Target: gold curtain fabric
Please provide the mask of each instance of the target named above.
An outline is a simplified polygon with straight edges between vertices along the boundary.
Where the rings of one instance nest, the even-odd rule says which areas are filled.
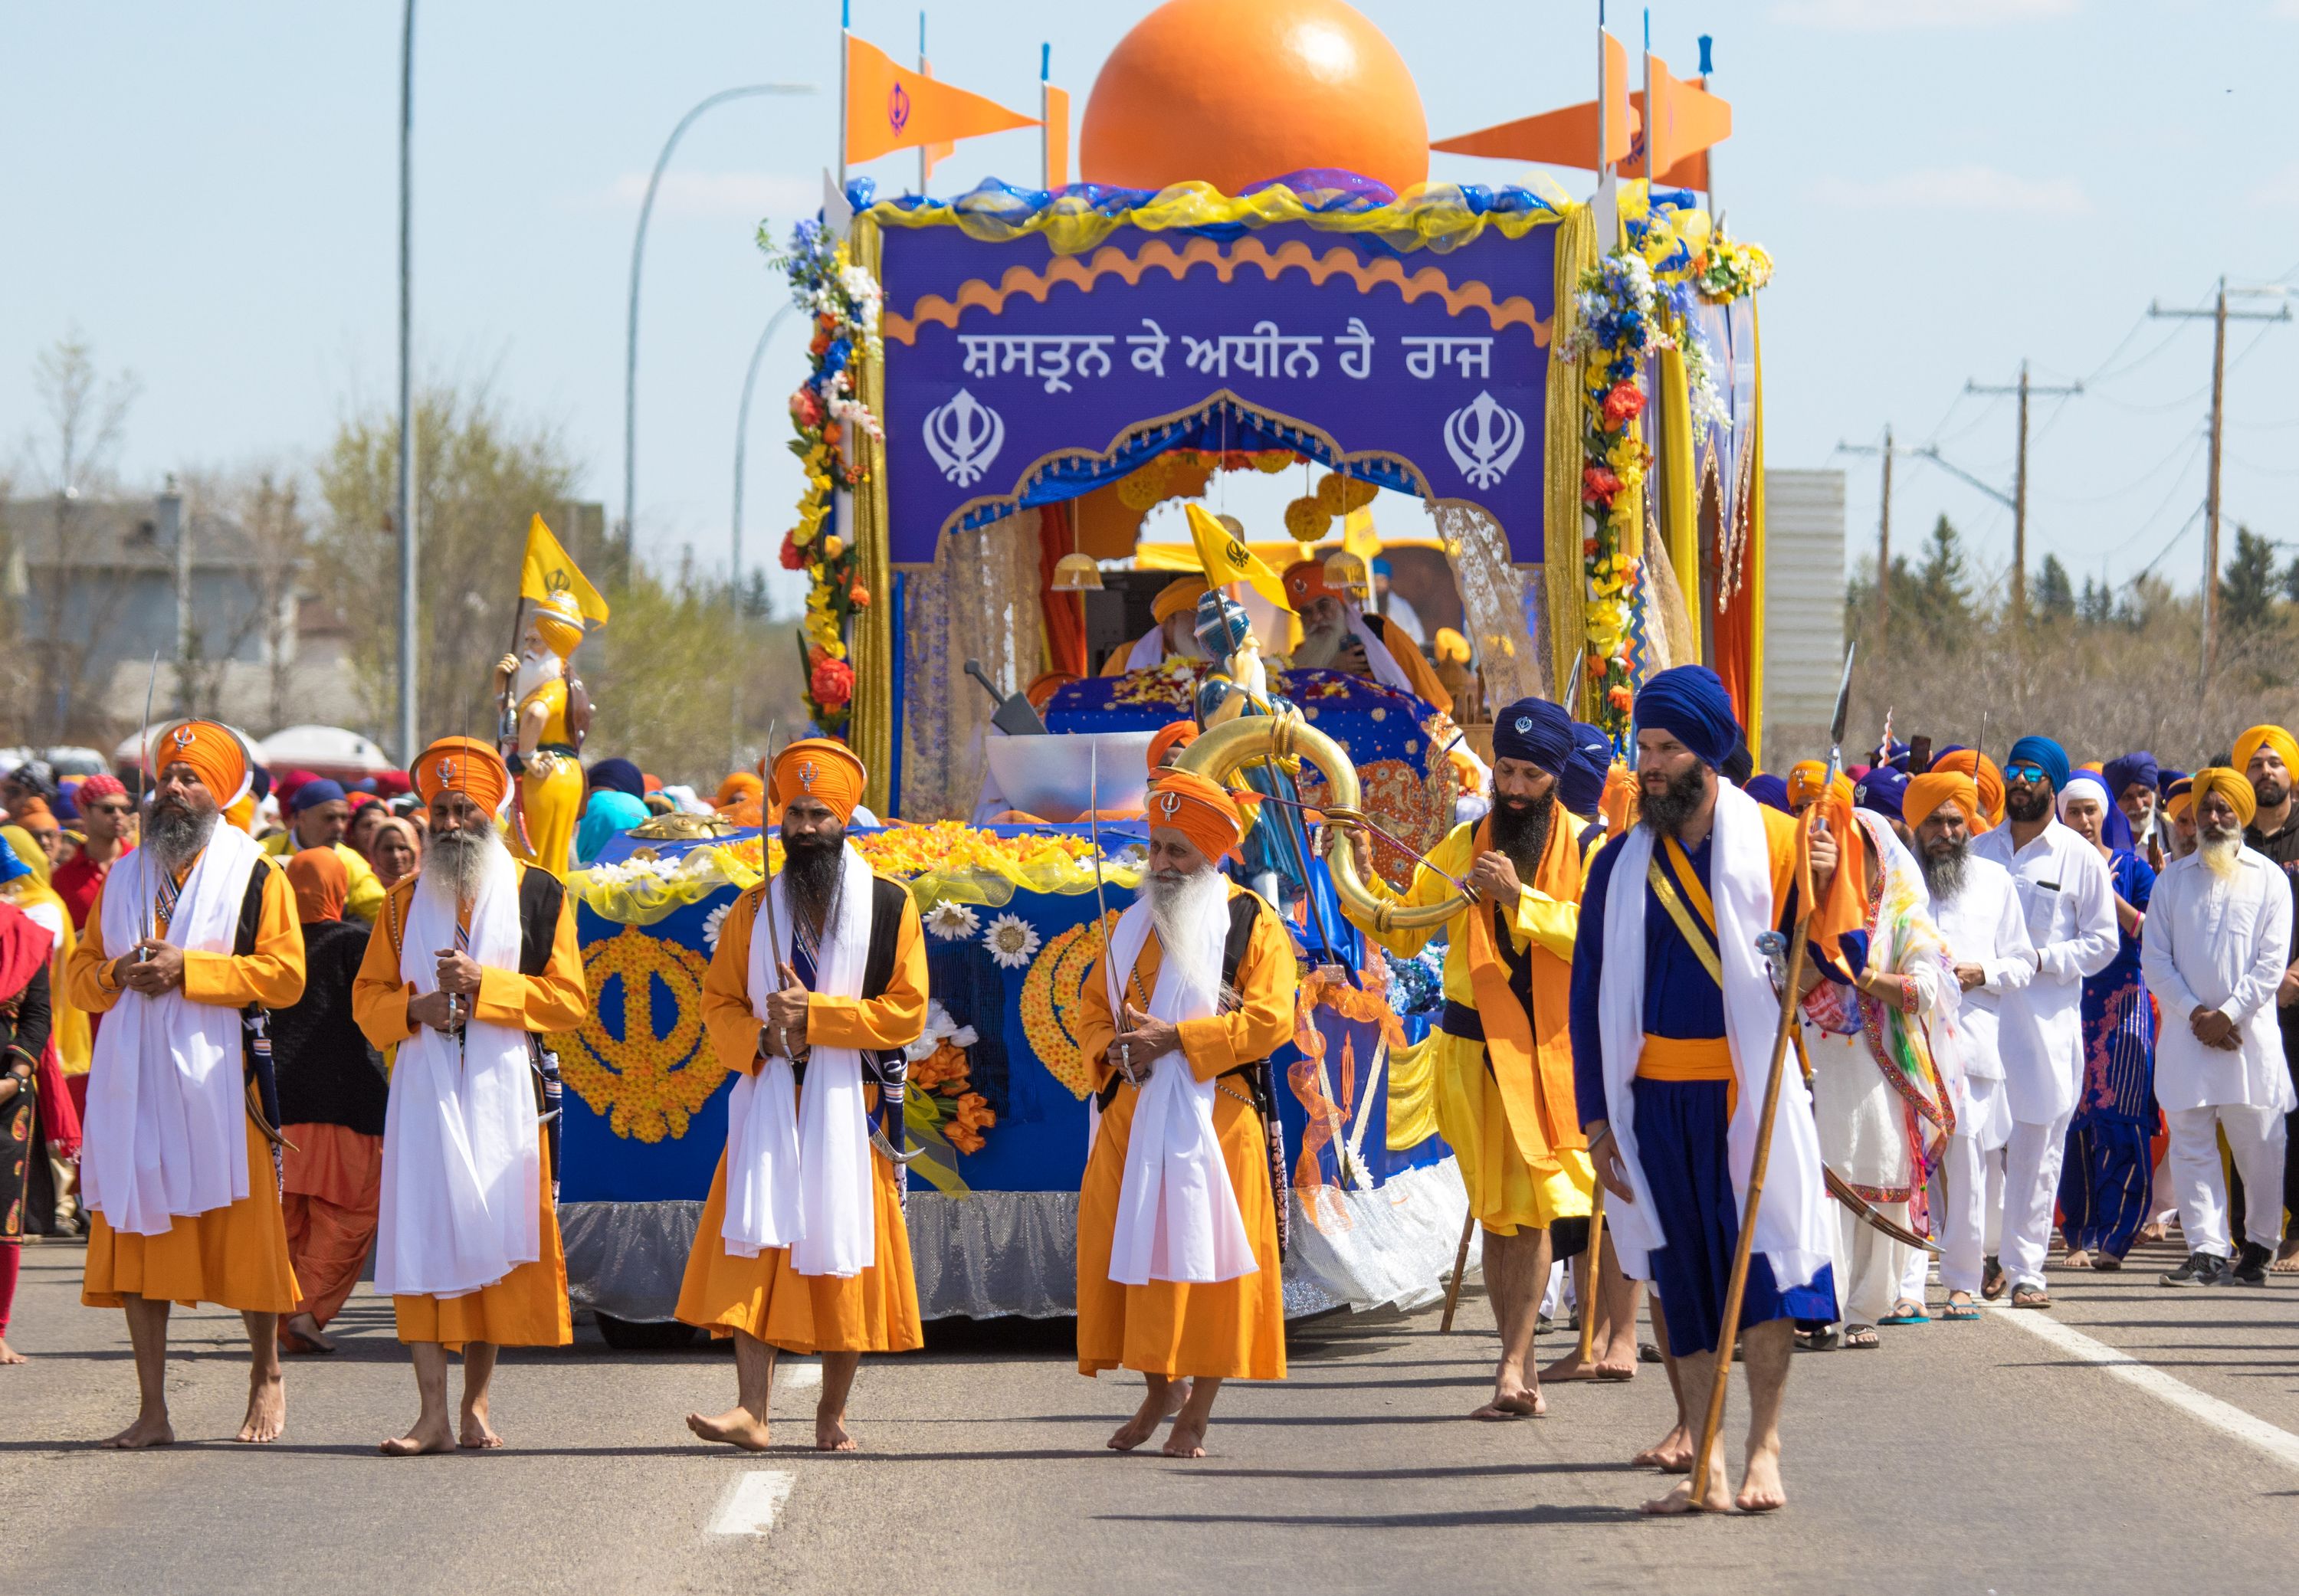
[[[1472,506],[1450,504],[1432,508],[1432,513],[1464,600],[1466,623],[1476,660],[1484,676],[1487,711],[1527,696],[1550,696],[1543,651],[1528,622],[1528,578],[1538,580],[1540,567],[1513,566],[1503,528],[1482,510]]]
[[[854,622],[848,647],[855,682],[848,741],[868,772],[866,800],[875,813],[884,815],[888,809],[892,757],[893,650],[886,455],[883,442],[858,435],[853,445],[862,451],[867,476],[850,496],[852,510],[851,537],[855,549],[857,578],[872,599]],[[854,365],[857,397],[884,426],[893,425],[884,409],[884,358],[858,360]],[[876,223],[857,217],[851,238],[852,258],[876,278],[880,272],[882,232]]]
[[[945,533],[932,567],[907,567],[904,603],[901,818],[913,821],[969,818],[982,785],[984,765],[982,746],[994,707],[987,694],[964,672],[966,659],[979,659],[992,678],[1011,691],[1024,688],[1042,668],[1042,618],[1039,600],[1039,513],[1027,509],[977,530]]]
[[[1559,692],[1573,678],[1573,665],[1584,650],[1583,514],[1581,498],[1582,406],[1581,365],[1563,356],[1577,336],[1576,294],[1581,274],[1598,261],[1594,217],[1589,206],[1576,205],[1566,211],[1556,232],[1555,269],[1555,310],[1550,327],[1544,459],[1545,489],[1544,547],[1546,613],[1548,624],[1548,679]],[[1583,705],[1566,705],[1576,718],[1587,718]]]

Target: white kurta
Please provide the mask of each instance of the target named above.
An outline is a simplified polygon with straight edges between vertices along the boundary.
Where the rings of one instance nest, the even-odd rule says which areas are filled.
[[[1973,1079],[2001,1081],[2004,1076],[1999,1032],[2001,1007],[2009,996],[2024,989],[2035,973],[2033,951],[2021,903],[2010,872],[1994,860],[1974,854],[1967,857],[1963,885],[1953,898],[1931,897],[1930,911],[1956,963],[1978,964],[1985,973],[1982,986],[1964,991],[1960,1014],[1963,1057],[1967,1074]]]
[[[2290,953],[2293,922],[2291,894],[2279,866],[2246,847],[2231,880],[2214,875],[2199,853],[2170,864],[2156,881],[2142,945],[2142,972],[2162,1012],[2155,1054],[2155,1096],[2167,1111],[2238,1104],[2285,1112],[2299,1108],[2284,1056],[2275,996]],[[2193,1035],[2188,1019],[2198,1007],[2217,1008],[2235,1022],[2243,1046],[2237,1052],[2208,1047]]]
[[[1972,858],[1992,860],[2013,876],[2038,969],[2026,988],[2005,996],[1999,1007],[1999,1050],[2012,1117],[2020,1123],[2049,1125],[2071,1114],[2084,1079],[2080,1007],[2083,980],[2112,962],[2120,944],[2112,884],[2104,859],[2095,846],[2054,819],[2025,847],[2015,849],[2009,823],[1982,834],[1970,845]]]

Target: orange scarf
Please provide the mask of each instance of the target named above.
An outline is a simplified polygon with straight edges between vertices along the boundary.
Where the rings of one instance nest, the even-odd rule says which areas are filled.
[[[1530,946],[1533,1011],[1530,1016],[1514,987],[1496,935],[1491,904],[1481,900],[1467,911],[1466,947],[1472,987],[1485,1034],[1485,1046],[1515,1145],[1534,1170],[1556,1170],[1561,1151],[1586,1149],[1577,1114],[1569,1020],[1572,966],[1536,943]],[[1579,901],[1582,888],[1582,864],[1574,822],[1559,807],[1533,881],[1523,883],[1560,901]],[[1480,823],[1473,848],[1478,856],[1490,849],[1490,819]]]

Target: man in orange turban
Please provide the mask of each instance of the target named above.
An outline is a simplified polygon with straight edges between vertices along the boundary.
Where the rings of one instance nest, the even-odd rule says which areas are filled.
[[[1994,760],[1972,748],[1950,749],[1935,757],[1930,768],[1934,772],[1964,774],[1975,780],[1980,812],[1972,828],[1976,835],[2003,823],[2004,791],[2003,774]]]
[[[1104,662],[1100,674],[1109,678],[1155,666],[1172,657],[1204,662],[1210,656],[1195,633],[1195,617],[1198,603],[1209,589],[1203,575],[1192,575],[1175,577],[1158,591],[1152,603],[1153,627],[1135,641],[1114,648]]]
[[[269,1071],[245,1070],[244,1009],[286,1009],[301,997],[306,963],[293,892],[284,873],[247,835],[219,822],[223,806],[245,793],[251,765],[239,734],[219,723],[191,719],[163,728],[149,747],[153,801],[142,846],[117,860],[90,906],[85,930],[66,967],[67,996],[78,1009],[106,1016],[94,1044],[81,1162],[82,1197],[92,1213],[82,1302],[126,1311],[142,1402],[137,1420],[107,1443],[132,1450],[173,1440],[166,1401],[166,1335],[171,1302],[211,1302],[242,1312],[253,1352],[249,1407],[238,1439],[269,1443],[284,1430],[285,1404],[277,1338],[278,1317],[299,1301],[269,1146],[251,1102],[251,1076],[267,1115],[277,1112]],[[177,1106],[156,1119],[147,1106],[156,1099]]]
[[[419,1415],[407,1434],[381,1443],[387,1456],[500,1446],[488,1423],[490,1383],[501,1345],[565,1345],[571,1338],[565,1266],[555,1211],[551,1131],[540,1107],[558,1077],[538,1038],[577,1029],[590,1012],[571,904],[557,874],[513,857],[495,823],[510,799],[510,774],[492,745],[457,736],[434,742],[410,769],[427,807],[431,839],[419,874],[394,885],[353,985],[352,1013],[370,1044],[394,1054],[382,1160],[377,1290],[393,1298],[398,1339],[409,1345],[419,1390]],[[463,1349],[464,1379],[460,1429],[449,1421],[446,1353]]]
[[[1367,678],[1390,688],[1417,696],[1448,715],[1454,702],[1411,637],[1384,616],[1365,614],[1349,593],[1328,584],[1324,561],[1310,558],[1290,566],[1282,575],[1286,596],[1299,619],[1303,635],[1290,657],[1293,669],[1324,668]]]
[[[1172,722],[1153,734],[1147,754],[1147,766],[1153,781],[1168,768],[1182,750],[1194,743],[1199,733],[1196,723],[1191,719]]]
[[[696,1230],[675,1311],[679,1319],[734,1339],[738,1403],[718,1416],[688,1413],[685,1423],[697,1436],[752,1452],[766,1450],[774,1366],[781,1351],[823,1357],[814,1445],[822,1451],[854,1449],[842,1420],[862,1354],[914,1350],[923,1344],[919,1303],[894,1164],[871,1145],[872,1121],[898,1145],[903,1132],[904,1048],[922,1037],[927,1007],[926,962],[919,914],[905,887],[876,875],[845,838],[867,773],[842,743],[809,739],[784,751],[774,765],[773,789],[781,805],[782,865],[729,907],[703,987],[701,1014],[710,1046],[735,1082],[726,1107],[727,1139]]]
[[[1168,1415],[1175,1417],[1166,1455],[1199,1458],[1218,1389],[1225,1378],[1278,1379],[1286,1373],[1277,1214],[1267,1129],[1276,1106],[1267,1058],[1291,1037],[1296,966],[1286,930],[1266,901],[1226,880],[1217,861],[1236,852],[1244,820],[1230,793],[1200,775],[1174,770],[1160,776],[1149,795],[1150,859],[1140,897],[1118,917],[1081,990],[1077,1038],[1101,1104],[1099,1127],[1081,1186],[1076,1228],[1078,1369],[1086,1376],[1121,1366],[1144,1374],[1148,1391],[1137,1411],[1108,1438],[1111,1450],[1129,1451],[1148,1442]]]

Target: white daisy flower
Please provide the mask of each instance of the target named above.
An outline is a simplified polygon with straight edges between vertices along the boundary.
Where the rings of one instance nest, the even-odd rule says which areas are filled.
[[[1035,929],[1019,916],[1008,912],[993,920],[983,936],[983,941],[998,964],[1004,968],[1018,969],[1026,967],[1041,947],[1041,939]]]
[[[732,906],[731,902],[718,906],[707,915],[702,929],[703,938],[709,949],[715,954],[720,943],[724,921]]]
[[[925,917],[925,927],[929,933],[942,940],[958,940],[971,937],[979,930],[979,919],[973,907],[948,899],[937,902]]]

